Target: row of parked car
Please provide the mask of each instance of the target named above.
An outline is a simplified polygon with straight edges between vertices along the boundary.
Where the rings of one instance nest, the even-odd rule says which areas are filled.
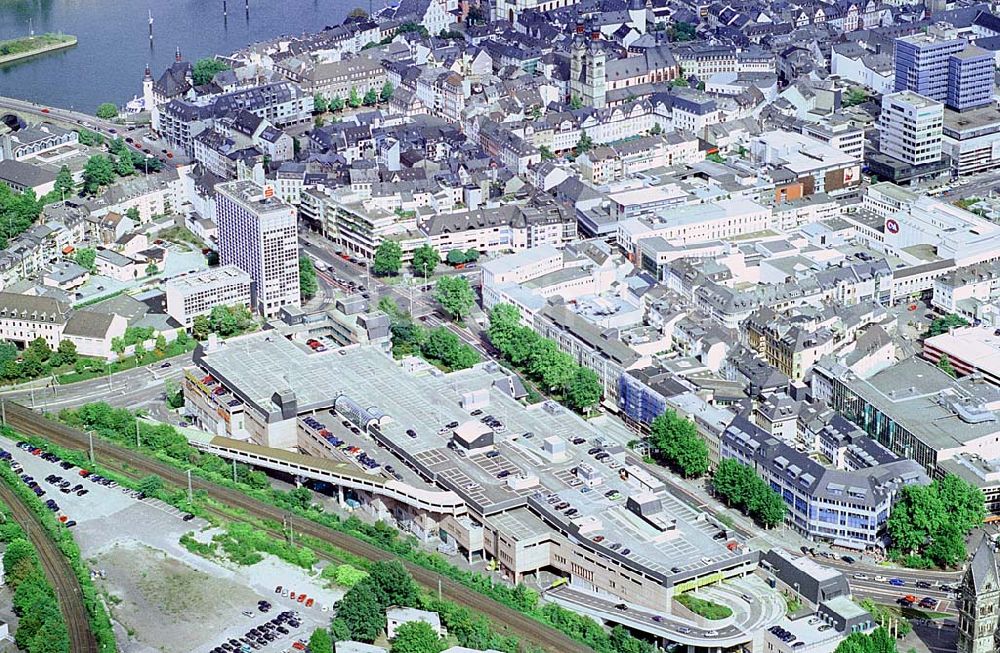
[[[806,642],[800,641],[796,641],[796,636],[787,630],[777,625],[770,627],[768,630],[784,643],[791,643],[791,649],[800,648],[804,646]]]
[[[0,459],[8,461],[12,469],[26,485],[30,489],[39,497],[45,496],[47,492],[31,475],[25,473],[21,464],[14,460],[10,453],[0,448]],[[17,442],[17,447],[49,462],[59,463],[60,459],[53,454],[47,453],[25,442]],[[60,512],[60,507],[54,499],[50,498],[45,501],[45,506],[54,513]],[[76,526],[77,522],[64,515],[58,515],[58,521],[70,528]],[[67,490],[72,484],[68,482],[66,486],[60,485],[64,482],[60,476],[60,483],[57,487],[65,493],[82,490],[82,484],[78,487]],[[49,482],[54,475],[50,475],[45,480]]]
[[[291,611],[285,611],[259,626],[250,629],[240,638],[233,638],[212,649],[210,653],[245,653],[251,650],[258,650],[277,640],[282,639],[290,634],[291,630],[301,627],[301,622],[298,613]],[[258,601],[258,611],[265,612],[270,610],[270,604],[266,601]],[[253,615],[250,611],[246,613]]]
[[[920,599],[913,595],[907,595],[897,599],[897,603],[903,607],[911,607],[916,604],[925,609],[933,609],[938,605],[938,600],[932,597],[926,596]]]
[[[381,466],[379,462],[367,454],[362,448],[348,444],[331,432],[324,423],[310,416],[306,416],[302,421],[318,432],[332,446],[340,450],[355,460],[358,465],[369,470],[375,470]],[[360,430],[346,419],[341,421],[344,427],[350,429],[355,435],[360,435]]]
[[[277,586],[275,589],[275,593],[303,604],[305,607],[310,608],[315,605],[315,599],[303,593],[286,589],[281,586]]]

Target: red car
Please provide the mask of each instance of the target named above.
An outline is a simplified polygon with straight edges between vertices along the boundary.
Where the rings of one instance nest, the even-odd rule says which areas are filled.
[[[78,474],[82,477],[86,477],[90,475],[90,471],[89,470],[81,469]]]
[[[50,113],[50,109],[48,108],[42,108],[41,111],[42,113],[46,113],[46,114]]]

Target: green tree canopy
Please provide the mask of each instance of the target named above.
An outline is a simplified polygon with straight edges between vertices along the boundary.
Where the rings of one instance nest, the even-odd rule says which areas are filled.
[[[309,642],[309,649],[310,653],[333,653],[333,642],[331,638],[330,631],[325,628],[316,628],[310,637]]]
[[[428,623],[421,621],[413,621],[401,625],[397,629],[391,646],[390,653],[439,653],[445,649],[446,644]]]
[[[318,277],[312,260],[307,256],[302,255],[299,259],[300,295],[303,300],[310,300],[315,296],[318,290]]]
[[[337,621],[342,622],[343,626],[353,639],[364,642],[373,642],[387,626],[384,611],[386,605],[380,600],[381,592],[373,579],[369,578],[361,581],[346,593],[336,605]],[[339,639],[338,627],[333,628]]]
[[[88,146],[98,146],[103,144],[105,138],[101,134],[84,128],[80,128],[76,130],[78,134],[78,140],[81,145]]]
[[[209,84],[217,73],[223,71],[231,69],[226,63],[214,58],[201,58],[194,65],[192,73],[192,77],[194,85],[199,86]]]
[[[16,539],[8,543],[7,547],[3,555],[3,565],[8,574],[12,571],[23,565],[25,561],[29,563],[29,566],[37,563],[38,559],[34,548],[28,540],[24,539]],[[15,582],[14,586],[16,590],[17,585]],[[8,583],[11,579],[8,576]]]
[[[897,649],[895,641],[891,634],[885,628],[881,627],[869,634],[858,632],[852,633],[836,647],[835,653],[896,653]]]
[[[479,354],[470,346],[461,342],[455,333],[444,327],[438,327],[427,332],[419,331],[411,336],[417,339],[417,345],[424,357],[432,361],[438,361],[452,370],[466,369],[478,363],[480,359]],[[393,329],[394,347],[397,332],[395,328]]]
[[[349,589],[353,587],[358,583],[368,577],[368,573],[349,564],[339,564],[334,568],[333,581],[338,585]]]
[[[946,354],[942,354],[937,363],[937,367],[943,371],[947,374],[953,377],[957,377],[957,373],[951,363],[949,358]]]
[[[96,116],[103,120],[112,120],[118,116],[118,109],[116,105],[110,102],[106,102],[99,105],[96,111]]]
[[[733,459],[725,458],[719,463],[712,477],[712,486],[714,491],[726,504],[737,508],[766,526],[771,527],[779,525],[784,519],[786,508],[781,497],[771,489],[767,482],[760,478],[752,468]]]
[[[77,264],[86,269],[93,272],[95,268],[96,256],[96,251],[92,248],[80,248],[74,255],[74,259]]]
[[[703,438],[699,435],[693,422],[678,415],[674,410],[669,409],[651,422],[649,441],[655,453],[685,477],[695,477],[703,475],[708,469],[708,448]]]
[[[57,353],[60,357],[63,363],[71,365],[76,362],[78,355],[77,346],[72,340],[61,340],[58,344],[57,349]]]
[[[903,487],[898,494],[886,526],[891,542],[890,554],[908,563],[922,566],[929,563],[944,567],[955,567],[965,560],[964,537],[975,527],[981,524],[985,516],[985,500],[981,490],[957,476],[949,474],[942,478],[934,481],[929,486],[909,485]]]
[[[439,279],[436,285],[434,296],[445,311],[451,315],[453,319],[460,320],[468,315],[475,303],[475,296],[467,279],[462,276],[450,276]]]
[[[132,154],[127,148],[118,155],[114,162],[114,170],[117,175],[121,177],[129,176],[135,173],[135,162]]]
[[[362,97],[359,93],[356,87],[352,87],[350,91],[349,96],[347,102],[352,108],[357,108],[361,106],[362,102]]]
[[[163,481],[158,475],[149,475],[141,478],[136,487],[137,490],[148,495],[153,495],[160,490],[163,489]]]
[[[392,97],[394,93],[394,88],[391,82],[387,80],[384,83],[380,91],[379,96],[379,100],[384,103],[389,101]]]
[[[446,259],[448,263],[452,265],[457,265],[464,264],[467,260],[466,254],[463,250],[459,249],[453,249],[448,252]]]
[[[316,93],[314,96],[314,113],[323,113],[327,111],[329,107],[329,104],[324,96],[320,93]]]
[[[369,568],[369,579],[378,590],[386,606],[394,605],[399,606],[416,607],[419,602],[419,592],[416,584],[411,575],[399,561],[378,561]]]
[[[927,335],[929,337],[940,335],[949,331],[953,328],[969,326],[969,322],[964,318],[955,314],[950,314],[933,320],[928,330]]]
[[[374,273],[379,276],[387,276],[397,274],[401,268],[402,264],[402,251],[401,246],[397,242],[390,240],[384,240],[378,247],[375,252],[372,268]]]
[[[76,185],[72,173],[68,167],[64,165],[60,169],[55,181],[54,190],[61,199],[74,196]]]
[[[19,193],[14,191],[6,184],[0,182],[0,247],[6,247],[9,241],[22,233],[34,224],[41,212],[42,204],[37,198],[33,190],[29,190]]]
[[[416,273],[425,277],[430,276],[440,262],[440,256],[437,250],[429,244],[424,244],[414,250],[413,257],[413,267]]]
[[[686,22],[681,21],[673,24],[669,30],[668,28],[668,37],[670,41],[684,42],[696,39],[696,26]]]
[[[115,168],[113,163],[108,157],[101,155],[95,155],[90,157],[85,165],[83,173],[83,185],[85,192],[91,195],[96,195],[100,189],[113,183],[115,179]]]

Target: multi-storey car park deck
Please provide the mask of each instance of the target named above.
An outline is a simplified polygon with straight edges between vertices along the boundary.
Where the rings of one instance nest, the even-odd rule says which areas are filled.
[[[429,543],[440,543],[470,557],[496,560],[505,576],[516,581],[543,569],[569,577],[570,585],[556,594],[566,603],[590,602],[587,609],[615,621],[642,620],[647,630],[675,641],[703,644],[714,636],[723,647],[748,641],[764,622],[780,619],[782,600],[775,592],[744,578],[758,567],[759,553],[746,551],[739,540],[714,519],[681,501],[623,445],[634,436],[611,420],[586,421],[552,403],[525,406],[502,390],[511,386],[508,373],[493,362],[447,375],[421,366],[410,372],[374,348],[359,346],[322,352],[261,332],[195,354],[198,367],[188,371],[184,392],[198,425],[217,436],[202,438],[197,445],[236,460],[330,483],[345,497],[379,518],[396,523]],[[737,593],[700,588],[722,601],[750,590],[756,595],[753,611],[737,599],[734,620],[719,625],[693,622],[671,598],[677,593],[732,580],[745,588]],[[601,612],[602,601],[611,601],[612,611]]]

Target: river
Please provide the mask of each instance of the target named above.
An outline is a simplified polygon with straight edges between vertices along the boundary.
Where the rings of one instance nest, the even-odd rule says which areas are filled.
[[[36,32],[61,32],[76,35],[80,41],[76,47],[0,66],[0,95],[92,113],[100,103],[108,101],[120,106],[140,92],[145,64],[150,63],[157,77],[173,59],[177,46],[188,61],[219,53],[228,53],[250,44],[283,35],[317,31],[326,25],[337,25],[355,5],[368,8],[366,0],[249,0],[249,11],[244,0],[226,0],[228,16],[223,17],[223,0],[0,0],[0,40],[27,35],[30,26]],[[148,35],[148,17],[151,11],[154,20],[152,44]]]

